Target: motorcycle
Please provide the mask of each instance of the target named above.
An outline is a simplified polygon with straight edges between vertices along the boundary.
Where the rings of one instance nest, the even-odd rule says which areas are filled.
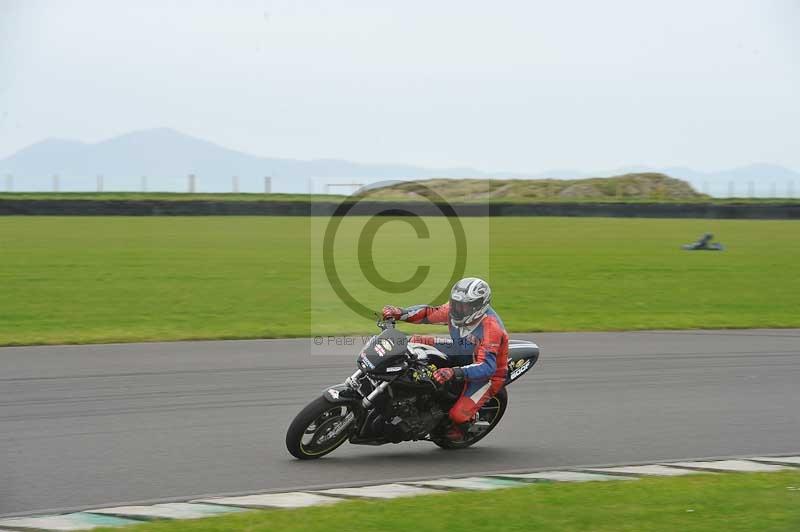
[[[539,356],[539,346],[531,341],[509,340],[508,370],[505,387],[483,405],[474,419],[466,425],[463,438],[458,441],[447,439],[445,434],[450,425],[448,412],[462,392],[463,381],[449,381],[440,386],[432,377],[437,368],[457,366],[445,353],[430,345],[411,342],[409,336],[397,329],[393,319],[376,322],[382,332],[371,337],[359,354],[357,361],[358,369],[342,383],[326,389],[321,396],[310,403],[294,418],[286,433],[286,449],[297,459],[317,459],[333,451],[349,439],[350,444],[379,445],[409,441],[429,441],[445,449],[461,449],[473,445],[489,434],[500,423],[508,404],[507,386],[518,379],[535,365]]]

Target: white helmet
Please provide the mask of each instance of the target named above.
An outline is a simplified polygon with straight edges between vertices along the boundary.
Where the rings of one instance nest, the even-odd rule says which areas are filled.
[[[452,326],[460,328],[476,325],[485,316],[491,301],[491,290],[488,284],[483,279],[472,277],[462,279],[455,284],[451,290],[449,315]]]

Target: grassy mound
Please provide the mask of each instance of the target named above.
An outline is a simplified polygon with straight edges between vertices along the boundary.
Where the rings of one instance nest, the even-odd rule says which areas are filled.
[[[437,179],[403,182],[372,190],[368,194],[370,198],[403,200],[417,199],[425,195],[430,188],[448,201],[527,201],[536,200],[570,201],[691,200],[707,200],[709,196],[696,192],[687,182],[658,173],[633,173],[612,177],[569,180],[544,179],[532,180],[470,179]]]

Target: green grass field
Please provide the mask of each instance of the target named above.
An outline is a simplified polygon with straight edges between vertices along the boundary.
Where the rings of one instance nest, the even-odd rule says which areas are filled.
[[[461,492],[387,501],[350,501],[331,506],[294,510],[259,511],[191,521],[149,523],[132,527],[134,532],[226,532],[234,530],[243,532],[278,531],[328,532],[335,529],[366,531],[416,531],[467,530],[477,532],[511,531],[674,532],[794,532],[800,529],[800,490],[791,489],[800,486],[800,472],[782,472],[769,474],[696,475],[674,478],[649,478],[631,482],[594,482],[575,484],[540,483],[531,486],[480,493]],[[102,532],[110,532],[118,529],[96,529]]]
[[[374,324],[345,310],[329,292],[316,257],[320,239],[317,231],[328,219],[265,217],[0,217],[0,345],[298,336],[372,332]],[[675,220],[572,218],[466,218],[464,230],[481,244],[469,257],[467,273],[488,277],[494,288],[496,308],[511,331],[549,331],[743,327],[800,327],[800,221]],[[408,225],[393,221],[381,228],[376,245],[376,268],[394,281],[408,277],[421,261],[433,264],[431,278],[440,285],[450,277],[453,244],[445,218],[427,219],[432,237],[420,241]],[[388,301],[403,305],[427,301],[434,293],[424,287],[409,295],[385,296],[362,282],[353,244],[365,219],[349,217],[343,224],[337,251],[338,268],[351,291],[375,310]],[[721,253],[680,251],[679,246],[706,231],[713,231],[729,250]]]

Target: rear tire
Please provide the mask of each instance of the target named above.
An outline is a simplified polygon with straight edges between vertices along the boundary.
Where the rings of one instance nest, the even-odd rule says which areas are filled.
[[[495,428],[502,418],[506,410],[508,402],[508,394],[506,388],[504,388],[488,400],[478,411],[480,420],[490,420],[486,417],[492,415],[489,427],[479,433],[467,433],[467,437],[462,441],[452,441],[444,437],[437,438],[433,440],[436,445],[444,449],[450,450],[463,449],[469,447],[482,439],[487,435]]]
[[[346,427],[341,433],[334,436],[329,436],[330,432],[336,429],[346,416],[354,413],[352,404],[333,404],[321,396],[310,403],[294,418],[287,431],[286,438],[286,447],[290,454],[297,458],[302,460],[319,458],[333,451],[347,440],[351,432],[350,427]]]

